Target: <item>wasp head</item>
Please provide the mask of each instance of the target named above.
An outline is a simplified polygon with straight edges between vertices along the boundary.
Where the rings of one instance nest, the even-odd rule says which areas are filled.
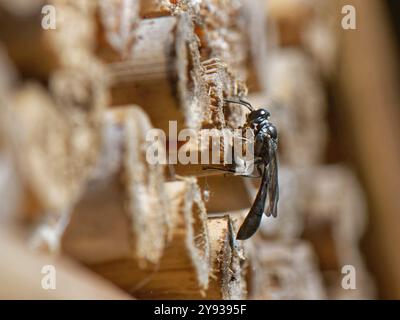
[[[256,109],[258,110],[254,110],[247,114],[246,118],[247,122],[250,126],[251,127],[255,129],[256,128],[262,123],[266,121],[267,121],[270,116],[270,113],[265,109]]]
[[[257,124],[263,122],[261,121],[267,120],[270,116],[270,112],[264,109],[256,109],[258,110],[251,111],[247,116],[247,120],[248,122]]]

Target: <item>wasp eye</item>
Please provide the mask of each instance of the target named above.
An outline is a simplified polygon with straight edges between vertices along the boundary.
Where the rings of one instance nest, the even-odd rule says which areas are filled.
[[[260,113],[260,115],[267,118],[271,116],[270,115],[269,111],[268,111],[265,109],[259,109]]]

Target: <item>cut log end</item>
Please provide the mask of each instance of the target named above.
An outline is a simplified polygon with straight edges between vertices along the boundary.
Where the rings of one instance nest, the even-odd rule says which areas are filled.
[[[235,239],[235,229],[234,224],[229,215],[221,217],[208,218],[208,226],[210,235],[211,257],[211,263],[212,267],[210,285],[207,291],[207,299],[223,299],[227,300],[236,299],[245,299],[247,295],[246,287],[244,261],[245,261],[242,244]]]
[[[175,230],[172,236],[172,246],[174,242],[174,237],[176,237],[175,241],[178,241],[183,232],[184,236],[183,240],[185,244],[187,253],[188,253],[196,272],[196,276],[201,290],[205,290],[208,285],[209,263],[209,236],[206,221],[206,211],[199,186],[194,178],[185,178],[181,181],[171,182],[167,182],[167,190],[172,207],[172,211],[175,212],[174,220]]]
[[[133,259],[127,258],[112,260],[103,263],[89,264],[89,267],[136,297],[140,298],[163,299],[179,299],[202,298],[208,286],[209,266],[209,243],[204,206],[201,200],[197,185],[194,180],[186,179],[184,181],[170,182],[165,185],[169,199],[169,207],[173,214],[174,228],[171,235],[169,244],[165,248],[162,258],[157,264],[140,268]]]
[[[145,155],[150,143],[146,141],[147,132],[152,129],[149,119],[141,110],[137,109],[128,110],[122,108],[115,112],[117,117],[124,113],[126,119],[125,126],[126,130],[124,139],[125,149],[123,160],[125,164],[122,171],[122,178],[123,182],[126,187],[127,197],[127,201],[126,205],[130,214],[131,227],[132,227],[136,245],[135,251],[139,257],[144,257],[153,263],[158,261],[164,248],[166,235],[172,228],[171,214],[167,204],[167,195],[164,189],[164,166],[157,164],[150,164]],[[164,150],[160,141],[158,150]]]
[[[163,251],[168,231],[171,227],[171,220],[168,208],[166,195],[163,186],[164,173],[162,165],[150,165],[146,160],[146,132],[152,128],[146,115],[137,107],[127,106],[107,111],[104,116],[103,133],[103,145],[98,162],[88,184],[87,191],[73,210],[71,220],[63,237],[63,247],[66,252],[87,264],[99,263],[117,259],[130,258],[138,265],[143,266],[148,263],[153,264],[158,262]]]
[[[129,56],[136,37],[136,28],[139,22],[139,1],[134,0],[124,1],[99,0],[98,3],[97,17],[98,37],[97,55],[103,60],[109,63],[121,60]]]
[[[90,163],[86,157],[92,158],[91,154],[96,148],[96,143],[93,143],[95,134],[89,127],[81,127],[81,132],[74,132],[70,123],[65,122],[53,99],[38,85],[32,84],[26,86],[15,94],[13,101],[14,108],[10,110],[13,126],[9,126],[14,145],[19,150],[24,150],[24,154],[18,153],[17,163],[20,171],[24,178],[26,186],[41,204],[42,210],[52,210],[56,211],[71,205],[81,192],[83,182],[88,173]]]

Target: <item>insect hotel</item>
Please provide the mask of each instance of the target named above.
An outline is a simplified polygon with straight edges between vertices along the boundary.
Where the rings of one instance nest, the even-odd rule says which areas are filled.
[[[356,172],[340,158],[340,143],[346,140],[342,128],[331,126],[340,112],[337,101],[332,101],[333,83],[343,76],[337,72],[340,66],[353,61],[350,35],[337,27],[341,20],[340,1],[252,0],[58,0],[0,1],[0,297],[10,299],[313,299],[375,298],[375,285],[360,248],[360,240],[366,230],[366,195]],[[337,88],[356,118],[360,101],[348,97],[358,76],[356,63],[350,78]],[[373,8],[376,1],[369,1],[364,14],[380,15]],[[253,159],[248,159],[249,152],[238,153],[253,146]],[[241,148],[234,149],[235,141],[241,143]],[[370,47],[360,38],[360,46]],[[228,162],[224,156],[233,152]]]

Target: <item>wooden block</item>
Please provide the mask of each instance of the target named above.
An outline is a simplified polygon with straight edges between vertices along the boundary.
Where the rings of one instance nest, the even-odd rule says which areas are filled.
[[[201,177],[228,174],[244,174],[251,171],[252,155],[251,145],[245,137],[246,134],[241,130],[233,130],[228,128],[220,129],[203,129],[197,132],[192,131],[188,142],[179,142],[175,149],[172,145],[174,140],[169,140],[169,158],[168,156],[169,163],[174,164],[174,172],[180,176],[196,176]]]
[[[91,60],[95,42],[95,2],[90,0],[79,1],[45,0],[23,3],[19,1],[20,5],[10,5],[0,4],[0,38],[12,60],[23,76],[45,79],[54,71],[61,67],[70,66],[83,66]],[[56,9],[56,30],[45,30],[42,26],[42,20],[44,16],[41,12],[43,5],[53,5]]]
[[[205,297],[205,293],[209,285],[210,262],[210,250],[209,235],[207,227],[207,219],[204,205],[201,199],[200,190],[194,179],[184,179],[183,181],[169,182],[165,185],[169,198],[170,209],[173,217],[173,228],[171,240],[167,246],[159,263],[149,268],[138,268],[132,259],[123,259],[110,261],[105,263],[90,265],[93,270],[138,298],[147,299],[192,299]]]
[[[248,209],[251,205],[252,198],[249,193],[247,188],[245,179],[251,179],[232,175],[217,175],[215,176],[199,177],[199,185],[202,187],[203,193],[207,193],[207,198],[206,204],[207,212],[214,213],[224,213],[244,209]]]
[[[200,40],[201,46],[201,54],[204,59],[217,58],[229,65],[234,75],[241,81],[245,81],[247,77],[246,62],[247,56],[246,40],[246,35],[243,31],[241,17],[243,5],[240,1],[230,1],[208,0],[203,1],[198,4],[193,5],[197,17],[196,28],[196,32]]]
[[[4,123],[5,133],[10,141],[17,175],[21,185],[20,205],[18,211],[26,218],[33,220],[51,211],[56,215],[71,205],[81,193],[86,178],[96,158],[99,146],[98,128],[99,124],[98,118],[99,112],[107,103],[107,86],[101,65],[92,55],[94,30],[93,21],[94,14],[92,1],[55,1],[33,1],[25,4],[20,1],[10,4],[0,4],[2,34],[4,46],[21,79],[35,77],[47,84],[46,88],[35,83],[14,83],[10,91],[10,101],[5,112]],[[57,12],[57,30],[44,30],[41,25],[41,9],[44,4],[55,5]]]
[[[229,215],[221,217],[212,217],[208,218],[208,229],[210,237],[210,242],[211,274],[209,287],[206,294],[206,299],[217,299],[232,300],[245,299],[247,295],[245,276],[246,272],[245,263],[245,258],[242,244],[235,239],[236,235],[236,229]]]
[[[190,15],[190,5],[185,9],[176,9],[178,13],[174,16],[168,16],[143,20],[139,24],[136,33],[136,40],[128,56],[119,62],[112,63],[109,67],[111,80],[113,84],[113,104],[139,103],[150,116],[155,127],[163,129],[168,134],[168,120],[178,121],[178,130],[187,127],[197,130],[203,127],[214,127],[221,128],[226,126],[237,127],[242,124],[243,118],[240,108],[227,106],[225,113],[223,99],[227,97],[246,96],[247,90],[242,79],[235,74],[233,64],[225,63],[223,59],[200,55],[198,35]]]
[[[183,127],[199,129],[203,122],[211,121],[208,108],[210,102],[202,76],[198,44],[194,35],[192,21],[186,13],[175,17],[165,17],[153,19],[147,19],[140,22],[137,31],[137,38],[128,59],[108,65],[112,87],[112,104],[117,105],[133,103],[140,104],[149,115],[154,127],[163,129],[168,135],[169,120],[178,122],[178,131]]]
[[[203,77],[210,100],[209,111],[210,112],[209,119],[203,126],[207,127],[214,126],[218,128],[222,128],[226,127],[233,128],[237,128],[243,125],[244,121],[244,114],[242,109],[235,106],[228,105],[224,108],[225,103],[223,98],[242,98],[247,95],[247,88],[244,82],[238,79],[232,70],[230,65],[218,58],[213,58],[202,61],[202,66],[204,70]]]
[[[17,169],[24,191],[24,200],[21,200],[21,213],[28,218],[34,218],[48,212],[58,212],[71,206],[77,199],[83,190],[84,185],[96,158],[99,147],[99,142],[95,124],[89,122],[78,108],[80,101],[75,101],[77,105],[66,105],[62,106],[38,84],[30,83],[14,92],[10,104],[7,108],[6,129],[12,145],[12,151],[15,156]],[[88,105],[84,105],[90,109],[90,100]]]
[[[152,18],[171,15],[176,12],[178,8],[182,5],[184,1],[156,0],[140,0],[140,16],[143,18]]]
[[[102,134],[102,147],[98,161],[87,184],[85,192],[79,200],[62,218],[55,222],[49,221],[38,230],[36,241],[44,240],[49,249],[56,250],[61,246],[63,251],[84,263],[91,265],[129,257],[138,265],[154,264],[158,262],[163,252],[168,235],[171,231],[172,221],[163,184],[163,165],[149,164],[146,160],[145,136],[151,125],[146,115],[138,107],[128,107],[116,108],[105,113]],[[49,242],[49,231],[52,238],[56,239],[55,243]]]
[[[103,60],[109,63],[120,61],[127,58],[130,54],[136,38],[136,29],[139,23],[139,12],[140,0],[125,0],[121,1],[117,0],[97,0],[97,21],[97,43],[96,54]]]
[[[235,77],[242,81],[246,80],[246,71],[247,47],[246,43],[247,30],[245,30],[251,22],[252,18],[244,14],[246,5],[252,2],[240,1],[224,1],[216,0],[194,1],[186,1],[154,0],[146,1],[142,0],[140,12],[141,17],[148,18],[172,15],[178,15],[186,12],[192,17],[195,24],[195,32],[200,41],[200,51],[202,60],[207,60],[213,58],[220,59],[229,65]],[[258,8],[258,12],[265,13],[259,7],[260,2],[253,8]],[[262,23],[257,18],[255,24]]]
[[[97,155],[99,143],[97,134],[99,112],[107,103],[107,86],[102,68],[92,54],[94,42],[94,2],[85,0],[78,3],[74,1],[49,0],[24,3],[20,0],[10,5],[4,2],[0,5],[1,35],[4,47],[22,79],[35,77],[49,85],[46,89],[38,85],[29,84],[17,90],[13,88],[10,106],[6,112],[7,132],[12,142],[16,165],[22,184],[23,194],[19,211],[29,217],[34,218],[50,211],[56,212],[64,209],[76,200],[82,189],[83,183]],[[57,13],[56,18],[56,30],[45,30],[41,24],[42,15],[41,10],[45,4],[54,5]]]

